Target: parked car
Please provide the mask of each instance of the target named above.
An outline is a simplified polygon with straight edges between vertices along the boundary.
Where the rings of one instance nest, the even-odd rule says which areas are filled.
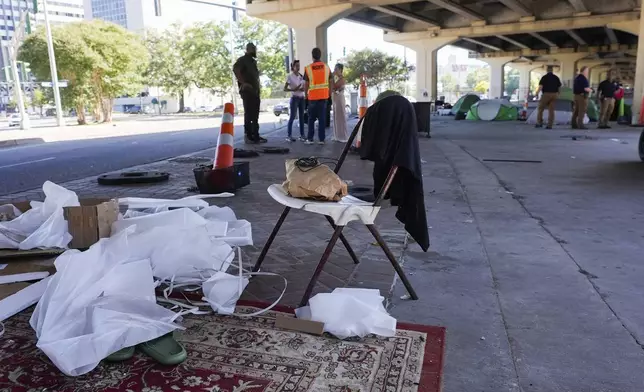
[[[287,103],[278,103],[280,104],[275,105],[273,109],[273,113],[278,117],[283,114],[289,115],[289,104]]]
[[[19,114],[15,113],[9,117],[8,122],[9,127],[18,126],[20,126],[21,120],[21,118]]]
[[[191,113],[195,111],[190,107],[186,107],[188,106],[184,107],[184,113]]]

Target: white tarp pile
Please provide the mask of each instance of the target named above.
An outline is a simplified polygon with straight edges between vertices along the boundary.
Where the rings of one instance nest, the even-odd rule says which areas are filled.
[[[63,373],[72,376],[84,374],[95,368],[101,360],[118,350],[154,339],[181,327],[174,322],[183,314],[198,311],[196,307],[185,306],[177,313],[156,304],[155,287],[166,282],[171,288],[191,285],[197,288],[203,286],[205,299],[215,311],[231,314],[249,278],[240,271],[238,275],[229,275],[226,271],[235,257],[234,247],[252,244],[251,224],[246,220],[238,220],[231,208],[211,206],[197,197],[178,200],[144,199],[134,198],[118,200],[129,210],[113,224],[111,237],[102,239],[86,251],[68,250],[55,260],[57,273],[0,302],[0,316],[4,307],[9,315],[26,307],[21,303],[29,293],[30,305],[40,298],[30,322],[38,337],[37,345]],[[43,203],[32,203],[33,209],[4,224],[26,217],[34,230],[30,234],[26,226],[8,226],[22,230],[7,231],[13,241],[21,239],[13,235],[19,232],[26,237],[19,245],[42,229],[44,234],[37,237],[42,240],[56,230],[59,246],[64,247],[70,240],[62,213],[62,206],[79,204],[75,193],[48,182],[44,187],[48,199]],[[40,246],[53,246],[53,241],[39,241]]]
[[[44,202],[31,201],[31,209],[22,213],[12,205],[0,205],[0,213],[9,219],[0,222],[0,249],[17,249],[26,250],[40,248],[66,248],[71,240],[64,214],[63,207],[80,206],[79,200],[76,194],[47,180],[43,186],[43,191],[46,197]]]
[[[389,315],[383,305],[384,298],[377,289],[337,288],[331,293],[320,293],[309,299],[309,306],[296,309],[296,317],[302,319],[316,321],[324,323],[324,330],[340,339],[356,336],[363,337],[369,334],[374,334],[386,337],[394,337],[396,330],[396,319]]]

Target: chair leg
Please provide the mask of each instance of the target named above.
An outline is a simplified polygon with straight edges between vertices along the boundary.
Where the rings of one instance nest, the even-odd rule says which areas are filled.
[[[278,220],[275,226],[263,248],[257,261],[253,268],[253,272],[258,272],[270,247],[281,227],[291,209],[290,207],[285,207],[285,208]]]
[[[340,234],[339,238],[345,247],[353,261],[356,265],[360,263],[360,262],[352,248],[350,244],[344,235],[345,234]],[[334,230],[335,228],[336,230],[336,226],[332,219],[328,216],[325,216],[327,220]]]
[[[332,250],[341,234],[344,226],[336,226],[333,234],[322,256],[310,281],[300,303],[300,306],[306,306],[319,276],[325,265],[330,255]]]
[[[368,229],[381,247],[394,268],[398,275],[402,281],[410,296],[414,300],[418,300],[418,297],[410,282],[408,280],[402,268],[374,225],[366,225]]]

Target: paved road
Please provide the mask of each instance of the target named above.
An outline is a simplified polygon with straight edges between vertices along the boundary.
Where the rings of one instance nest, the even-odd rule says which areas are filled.
[[[59,183],[156,161],[216,146],[218,127],[203,129],[189,129],[173,132],[152,133],[86,140],[64,141],[0,149],[0,195],[22,191],[40,187],[44,181],[49,180]],[[262,124],[262,132],[269,132],[275,128],[275,123]],[[243,134],[243,126],[237,126],[235,130],[239,141]]]

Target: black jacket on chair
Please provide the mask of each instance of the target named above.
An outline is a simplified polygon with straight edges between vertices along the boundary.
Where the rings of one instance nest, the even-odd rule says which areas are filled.
[[[392,166],[397,166],[398,170],[386,196],[393,206],[397,206],[396,218],[404,224],[406,230],[421,247],[424,251],[428,250],[430,243],[424,201],[421,161],[418,138],[418,129],[415,112],[411,103],[405,98],[401,96],[391,96],[381,100],[370,106],[363,119],[361,145],[359,152],[362,159],[373,161],[375,165],[373,173],[374,187],[374,193],[376,197],[384,185]]]

